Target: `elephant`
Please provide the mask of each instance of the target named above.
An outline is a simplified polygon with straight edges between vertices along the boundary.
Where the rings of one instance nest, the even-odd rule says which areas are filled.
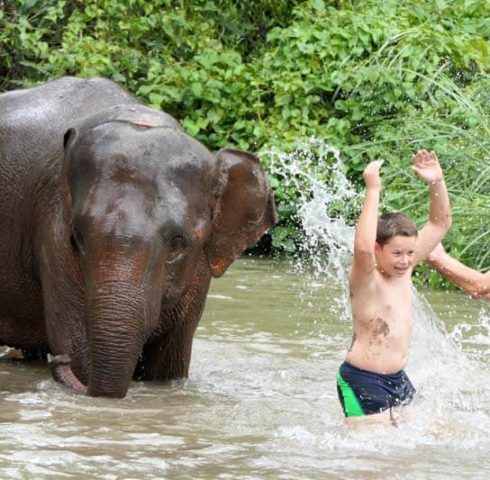
[[[0,94],[0,265],[2,276],[0,287],[0,344],[30,352],[46,352],[53,378],[74,392],[91,396],[124,398],[132,380],[170,380],[188,377],[194,333],[203,312],[211,278],[220,278],[232,262],[278,221],[274,195],[257,156],[229,147],[213,153],[185,132],[173,116],[150,107],[109,79],[65,77],[32,87]]]

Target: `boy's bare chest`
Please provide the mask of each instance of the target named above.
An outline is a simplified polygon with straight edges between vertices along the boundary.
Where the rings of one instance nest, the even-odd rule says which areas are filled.
[[[355,319],[363,323],[363,322],[386,324],[397,324],[399,328],[408,327],[411,325],[412,313],[412,291],[410,282],[385,282],[381,281],[376,286],[376,290],[369,295],[363,295],[357,298],[357,300],[355,294],[352,299],[352,312]]]
[[[397,284],[393,285],[386,285],[381,288],[377,296],[378,309],[388,320],[391,316],[397,318],[404,317],[411,317],[412,309],[412,293],[411,286],[406,284]]]

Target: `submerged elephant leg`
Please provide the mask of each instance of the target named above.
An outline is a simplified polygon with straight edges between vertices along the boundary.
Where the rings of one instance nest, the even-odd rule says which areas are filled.
[[[22,348],[21,351],[22,356],[21,358],[26,361],[39,360],[45,360],[49,352],[47,348]]]
[[[142,354],[139,360],[133,377],[138,380],[168,380],[179,379],[188,377],[191,355],[193,336],[200,318],[200,313],[187,317],[184,322],[175,312],[162,320],[164,324],[169,323],[175,325],[175,327],[167,330],[162,334],[149,340],[144,347]]]
[[[189,329],[180,328],[176,331],[169,332],[164,336],[149,342],[144,348],[142,358],[139,362],[135,374],[135,378],[139,380],[168,380],[179,379],[188,377],[189,368],[191,356],[192,340],[195,328]]]
[[[168,380],[184,378],[188,377],[191,355],[193,336],[197,327],[203,311],[210,282],[209,269],[202,258],[196,269],[196,276],[182,297],[180,303],[171,310],[161,313],[160,324],[173,326],[165,330],[159,335],[152,338],[145,345],[135,373],[135,378],[142,380]]]
[[[65,386],[78,393],[87,394],[87,387],[78,380],[71,370],[71,361],[69,355],[58,355],[53,357],[52,355],[48,354],[48,364],[55,380]]]

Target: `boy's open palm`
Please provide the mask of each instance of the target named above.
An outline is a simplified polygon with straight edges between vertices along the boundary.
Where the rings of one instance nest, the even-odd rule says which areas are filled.
[[[413,164],[412,168],[415,172],[421,179],[427,183],[435,183],[441,181],[443,178],[443,173],[436,155],[434,152],[430,152],[430,153],[425,150],[419,150],[413,157]]]

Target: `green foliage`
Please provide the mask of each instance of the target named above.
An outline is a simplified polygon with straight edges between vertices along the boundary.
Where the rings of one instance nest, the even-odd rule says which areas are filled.
[[[443,163],[454,209],[454,226],[445,246],[472,266],[482,268],[489,263],[489,193],[490,5],[487,0],[411,0],[406,2],[367,0],[259,0],[255,2],[196,0],[9,0],[0,10],[0,89],[6,90],[39,82],[63,75],[104,76],[119,82],[151,106],[161,108],[179,118],[187,131],[213,149],[228,145],[261,152],[266,166],[272,161],[267,153],[273,147],[287,151],[299,139],[317,137],[340,149],[350,178],[362,188],[362,171],[369,160],[384,158],[384,208],[405,211],[422,223],[427,211],[427,193],[410,172],[410,156],[420,147],[436,150]],[[270,172],[282,218],[272,237],[276,248],[292,249],[300,233],[294,214],[301,193],[284,187],[279,177]],[[429,283],[434,281],[430,275],[420,272]]]

